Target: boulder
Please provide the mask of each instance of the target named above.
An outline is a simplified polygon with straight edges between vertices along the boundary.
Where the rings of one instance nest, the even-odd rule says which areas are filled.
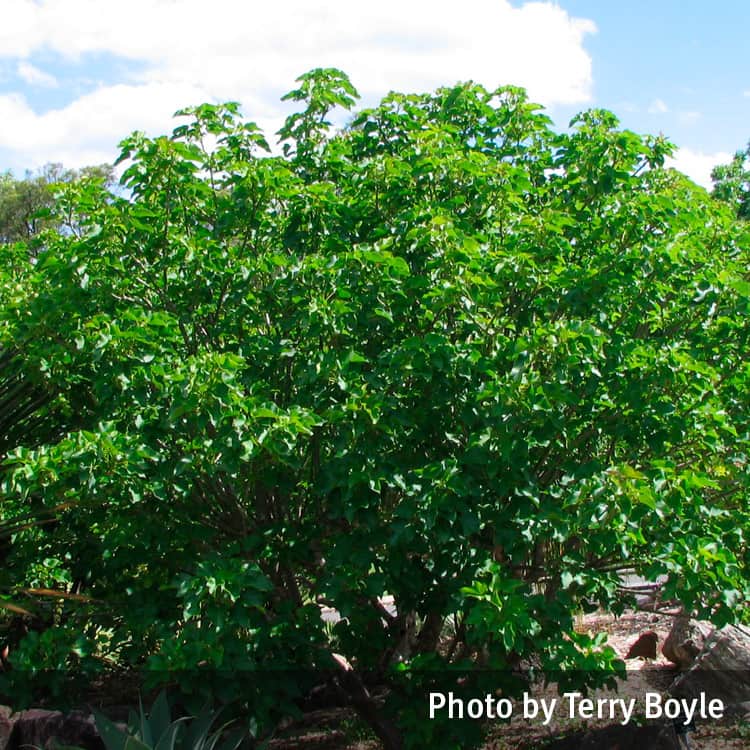
[[[733,706],[750,701],[750,627],[728,625],[712,633],[706,640],[702,649],[689,669],[677,677],[668,690],[671,695],[681,698],[699,698],[701,693],[705,693],[708,700],[717,698],[723,701],[728,713],[731,713]]]
[[[656,659],[658,642],[658,634],[654,631],[646,631],[640,635],[638,639],[631,645],[625,657],[627,659],[641,658],[646,659]]]
[[[638,726],[634,724],[614,725],[598,729],[585,730],[543,746],[545,750],[680,750],[684,747],[680,743],[672,723],[650,725]]]
[[[75,712],[65,715],[60,712],[37,709],[31,709],[14,714],[11,718],[12,728],[5,750],[28,750],[29,746],[43,750],[50,750],[58,746],[72,746],[86,750],[105,750],[94,723],[93,718],[80,712]]]
[[[696,658],[704,646],[706,638],[710,635],[712,628],[709,623],[702,623],[692,619],[685,614],[676,616],[670,632],[661,648],[664,657],[681,669],[685,670],[691,667]]]
[[[6,750],[10,737],[13,726],[14,720],[12,717],[12,709],[6,706],[0,706],[0,750]]]
[[[743,701],[745,702],[736,703],[727,707],[726,716],[736,722],[741,722],[746,724],[750,724],[750,701]]]

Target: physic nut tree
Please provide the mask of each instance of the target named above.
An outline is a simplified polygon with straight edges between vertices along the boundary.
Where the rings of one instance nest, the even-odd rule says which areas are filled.
[[[258,127],[239,118],[237,104],[205,105],[179,112],[187,120],[168,137],[133,135],[122,143],[124,197],[114,197],[93,180],[73,185],[57,209],[78,215],[76,233],[49,233],[33,263],[15,245],[2,279],[2,344],[11,374],[45,393],[42,426],[7,451],[3,486],[5,519],[45,513],[52,522],[17,529],[2,570],[6,590],[44,588],[63,592],[55,624],[16,645],[14,662],[87,674],[107,663],[173,671],[187,692],[211,686],[249,702],[262,730],[324,673],[334,678],[389,747],[470,745],[469,727],[426,722],[417,696],[422,675],[446,674],[449,667],[491,676],[493,689],[530,664],[543,671],[573,670],[581,682],[619,668],[613,650],[573,629],[575,613],[601,605],[616,611],[625,604],[621,574],[627,568],[651,580],[666,575],[665,596],[718,623],[734,619],[747,599],[749,300],[747,230],[687,178],[662,166],[670,144],[619,129],[614,115],[597,110],[582,114],[561,134],[519,88],[466,84],[418,95],[392,94],[335,131],[327,118],[334,107],[352,107],[357,94],[343,73],[328,69],[308,72],[288,97],[302,105],[280,132],[283,151],[272,156]],[[391,687],[384,707],[372,699],[372,682]],[[337,610],[338,622],[323,623],[320,605]]]

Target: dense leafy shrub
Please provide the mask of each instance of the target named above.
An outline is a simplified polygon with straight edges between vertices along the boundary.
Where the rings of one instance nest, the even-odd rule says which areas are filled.
[[[420,95],[392,94],[335,133],[326,118],[335,106],[351,107],[357,93],[338,70],[316,70],[302,77],[289,98],[302,105],[281,130],[283,155],[267,155],[263,135],[230,104],[189,108],[171,137],[152,138],[136,133],[122,142],[126,196],[115,198],[94,181],[73,184],[57,209],[75,215],[76,233],[49,233],[35,263],[10,246],[2,283],[2,342],[22,376],[48,394],[66,432],[16,446],[5,459],[3,512],[10,518],[57,507],[55,522],[17,532],[2,569],[4,585],[72,590],[91,600],[64,600],[55,623],[60,666],[89,669],[103,661],[175,672],[186,691],[223,690],[225,699],[241,695],[266,727],[328,669],[389,746],[469,746],[436,723],[425,722],[418,675],[455,666],[492,668],[496,688],[521,665],[577,671],[583,683],[618,668],[612,651],[574,630],[574,613],[600,604],[616,610],[624,604],[620,573],[628,567],[651,580],[667,575],[666,596],[719,623],[733,618],[747,598],[748,231],[682,175],[662,167],[671,145],[622,130],[608,111],[584,112],[563,134],[515,87],[489,91],[471,83]],[[393,688],[384,709],[374,704],[365,684],[374,679]],[[320,605],[336,608],[342,619],[333,626],[321,620]]]

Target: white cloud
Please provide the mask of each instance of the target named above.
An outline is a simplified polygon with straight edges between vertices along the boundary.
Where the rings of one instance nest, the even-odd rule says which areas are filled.
[[[121,105],[116,96],[122,87],[100,90],[58,111],[37,115],[13,98],[13,107],[21,109],[23,121],[3,130],[2,145],[26,159],[47,160],[42,144],[59,149],[72,148],[61,132],[86,144],[88,131],[113,144],[132,127],[169,127],[172,109],[206,100],[239,99],[246,117],[278,129],[284,112],[277,99],[292,87],[297,75],[316,66],[334,66],[346,71],[369,105],[390,90],[424,90],[470,78],[490,87],[508,83],[526,86],[532,99],[547,105],[585,103],[591,99],[592,63],[583,45],[586,36],[597,31],[592,21],[574,18],[554,2],[512,3],[508,0],[467,0],[460,4],[443,0],[380,0],[366,4],[349,0],[281,0],[264,4],[235,0],[212,0],[209,13],[203,0],[112,0],[105,4],[97,0],[3,0],[3,22],[0,26],[0,57],[26,59],[42,49],[84,62],[88,53],[104,53],[139,62],[145,68],[136,80],[129,79],[125,97],[132,111]],[[27,132],[41,133],[42,141],[33,144]],[[70,122],[75,122],[83,130],[70,132]],[[107,109],[95,104],[106,100]]]
[[[649,114],[660,114],[667,113],[669,109],[665,102],[661,99],[657,98],[651,102],[647,110]]]
[[[53,88],[58,86],[58,80],[53,76],[43,71],[26,61],[19,61],[17,68],[17,75],[28,84],[32,86],[50,87]]]
[[[710,174],[714,167],[720,164],[730,163],[733,154],[721,151],[713,153],[706,153],[688,148],[679,148],[673,158],[669,160],[668,165],[674,167],[687,175],[696,183],[710,189],[712,185]]]
[[[750,89],[748,89],[744,91],[743,94],[744,97],[750,97]]]
[[[13,123],[14,127],[0,129],[0,148],[24,155],[23,168],[35,168],[49,161],[59,161],[70,167],[76,167],[113,160],[116,155],[116,142],[135,129],[162,131],[171,124],[169,115],[186,102],[207,99],[207,92],[196,87],[153,83],[139,86],[119,85],[100,89],[82,97],[63,109],[52,110],[42,115],[37,115],[20,95],[0,95],[0,122]]]

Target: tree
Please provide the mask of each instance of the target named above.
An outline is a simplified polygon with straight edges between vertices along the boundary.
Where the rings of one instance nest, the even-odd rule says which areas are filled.
[[[24,179],[15,179],[10,171],[0,175],[0,245],[6,245],[3,249],[3,267],[0,271],[0,306],[5,304],[4,293],[13,289],[28,266],[29,258],[34,259],[45,247],[46,237],[50,234],[76,234],[84,205],[77,202],[75,218],[68,196],[72,192],[80,196],[85,186],[100,186],[109,191],[115,182],[113,166],[104,164],[79,170],[65,169],[59,164],[47,164],[35,174],[27,171]],[[5,457],[7,450],[21,443],[27,446],[52,441],[72,425],[65,415],[55,408],[53,394],[36,378],[24,374],[12,339],[5,338],[0,346],[0,459]]]
[[[0,243],[28,241],[40,234],[44,229],[68,227],[69,218],[57,213],[56,222],[52,221],[51,217],[56,195],[67,185],[82,180],[102,180],[108,188],[114,184],[114,174],[111,166],[105,164],[76,170],[64,169],[61,164],[51,163],[41,168],[36,174],[27,171],[23,179],[16,179],[10,171],[0,174]]]
[[[750,168],[748,160],[750,160],[750,142],[745,150],[736,152],[730,164],[717,166],[712,171],[711,177],[714,185],[712,193],[718,199],[728,203],[735,208],[738,218],[746,220],[750,219]]]
[[[336,133],[326,120],[333,106],[352,106],[357,94],[342,72],[326,69],[305,74],[291,97],[303,106],[279,133],[287,145],[284,156],[270,156],[258,127],[239,118],[237,104],[203,105],[177,113],[188,120],[167,137],[134,134],[122,143],[124,198],[91,183],[74,187],[60,210],[71,211],[81,231],[49,237],[45,251],[3,287],[2,338],[17,348],[24,376],[47,387],[70,426],[52,441],[14,447],[4,464],[4,514],[61,507],[55,523],[18,532],[2,573],[7,583],[87,593],[95,602],[64,601],[58,625],[17,645],[14,664],[90,673],[104,662],[172,671],[184,690],[242,697],[265,730],[324,674],[344,691],[388,747],[471,747],[474,724],[427,722],[425,690],[439,676],[457,691],[515,689],[521,664],[567,675],[579,688],[621,669],[612,649],[574,629],[575,613],[602,605],[618,612],[628,600],[619,575],[627,568],[651,580],[667,575],[666,595],[719,624],[739,617],[747,600],[748,456],[748,232],[725,210],[678,172],[662,168],[670,144],[619,129],[615,115],[595,109],[574,119],[571,132],[558,134],[522,90],[465,84],[417,95],[391,94]],[[342,618],[331,628],[321,621],[320,605],[334,606]],[[372,699],[372,681],[390,690],[385,706]]]

